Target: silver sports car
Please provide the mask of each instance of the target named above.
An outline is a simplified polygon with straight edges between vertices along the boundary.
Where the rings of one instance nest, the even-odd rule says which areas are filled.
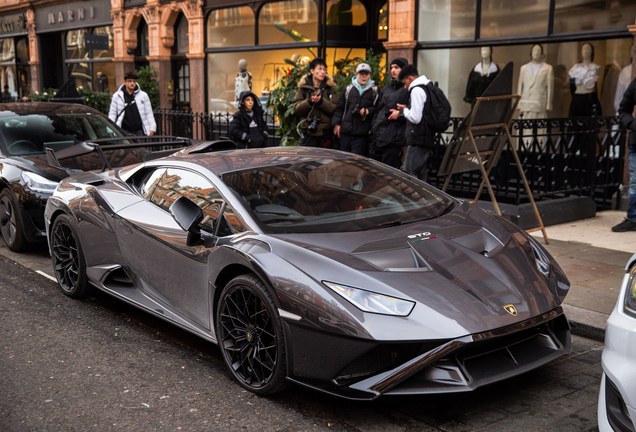
[[[427,394],[466,391],[534,369],[570,351],[570,328],[560,306],[570,286],[562,270],[542,246],[515,225],[378,162],[344,152],[301,147],[219,151],[219,143],[202,143],[169,156],[106,172],[87,172],[64,179],[48,202],[44,216],[55,273],[63,292],[72,297],[87,296],[95,287],[219,345],[229,370],[243,387],[258,394],[270,394],[294,383],[347,398],[371,400],[381,395]]]

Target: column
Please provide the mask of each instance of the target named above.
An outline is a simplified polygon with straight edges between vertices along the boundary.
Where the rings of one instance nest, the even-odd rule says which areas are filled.
[[[142,10],[143,15],[148,26],[149,40],[149,54],[148,58],[150,65],[154,67],[158,73],[158,77],[160,104],[160,109],[172,109],[172,104],[168,97],[167,90],[167,82],[172,79],[171,64],[171,46],[167,47],[164,42],[165,39],[166,27],[162,22],[162,7],[159,0],[149,0],[147,4]],[[174,36],[171,41],[174,43]]]
[[[201,113],[205,112],[206,107],[205,64],[204,41],[204,31],[203,0],[186,0],[180,4],[183,12],[188,20],[189,28],[189,52],[187,56],[190,66],[190,85],[191,89],[198,89],[198,91],[191,90],[190,97],[191,108],[193,112]]]
[[[387,58],[389,62],[396,57],[403,57],[413,64],[415,57],[415,48],[417,43],[415,39],[415,18],[417,11],[416,4],[416,0],[389,0],[388,9],[389,7],[389,26],[388,41],[383,43],[384,46],[387,50]]]
[[[123,10],[123,0],[111,0],[111,16],[113,20],[113,32],[114,54],[113,60],[115,64],[115,79],[117,88],[123,83],[125,74],[130,71],[134,71],[134,50],[137,45],[137,39],[136,30],[141,18],[141,14],[139,10]]]
[[[39,64],[39,54],[38,41],[36,33],[35,14],[34,9],[28,9],[26,12],[27,22],[26,26],[27,26],[29,45],[29,61],[32,84],[32,92],[41,91],[40,85]]]

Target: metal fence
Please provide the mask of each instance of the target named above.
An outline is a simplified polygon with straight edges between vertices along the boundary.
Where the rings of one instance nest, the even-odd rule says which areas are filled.
[[[512,120],[510,130],[529,183],[536,199],[547,199],[571,196],[589,196],[594,199],[599,210],[611,209],[612,196],[622,183],[626,143],[626,130],[621,126],[617,117],[590,117],[586,118],[558,118],[554,119]],[[233,115],[226,113],[192,113],[172,111],[154,111],[159,133],[204,140],[213,140],[229,137],[229,126]],[[512,154],[504,149],[497,165],[492,169],[490,179],[496,196],[501,202],[519,205],[529,201],[528,194],[523,187]],[[453,118],[447,131],[439,135],[430,159],[429,184],[442,188],[445,178],[436,175],[447,145],[463,119]],[[482,177],[478,171],[453,175],[447,191],[455,196],[474,198]],[[272,115],[266,114],[265,119],[269,127],[268,146],[278,146],[281,139],[274,134],[277,128]],[[481,199],[490,200],[484,189]]]

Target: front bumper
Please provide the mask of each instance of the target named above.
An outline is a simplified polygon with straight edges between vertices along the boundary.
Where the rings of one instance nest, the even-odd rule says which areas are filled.
[[[323,353],[317,357],[316,367],[324,373],[331,373],[327,380],[308,370],[314,362],[307,356],[300,356],[295,352],[292,361],[293,372],[289,379],[295,383],[349,399],[372,400],[382,395],[407,395],[464,392],[526,372],[549,362],[569,352],[571,345],[569,325],[560,307],[547,313],[513,325],[445,341],[423,341],[408,343],[377,343],[343,366],[337,357],[329,358]],[[329,371],[317,363],[324,365],[338,364]],[[335,356],[341,355],[342,351],[333,350]]]
[[[602,357],[602,365],[604,373],[599,394],[598,414],[600,431],[610,431],[632,432],[636,430],[636,319],[624,313],[623,308],[629,277],[628,272],[624,279],[615,309],[610,316],[607,322],[605,338],[605,344]]]

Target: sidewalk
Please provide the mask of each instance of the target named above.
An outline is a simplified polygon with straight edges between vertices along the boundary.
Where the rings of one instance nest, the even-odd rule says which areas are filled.
[[[564,302],[564,310],[573,327],[572,332],[602,340],[606,322],[616,303],[628,259],[636,252],[636,232],[617,233],[611,232],[611,227],[621,222],[625,216],[625,211],[607,211],[597,213],[596,217],[545,228],[551,244],[546,245],[541,231],[531,233],[555,258],[569,278],[571,285],[570,291]]]

